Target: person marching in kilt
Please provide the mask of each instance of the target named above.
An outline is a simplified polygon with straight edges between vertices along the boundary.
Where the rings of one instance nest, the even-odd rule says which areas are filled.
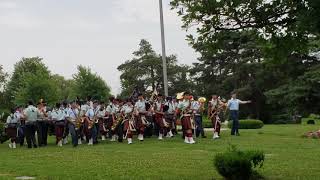
[[[211,119],[213,130],[213,139],[217,139],[220,138],[221,121],[223,114],[224,109],[225,111],[225,103],[223,103],[217,95],[213,95],[211,101],[209,101],[208,107],[208,114],[210,121]]]
[[[69,129],[69,121],[65,120],[65,126],[63,136],[63,144],[67,144],[68,142],[68,138],[70,130]],[[68,115],[69,110],[71,109],[67,101],[65,101],[62,103],[63,107],[62,108],[64,113],[65,113],[66,118]]]
[[[194,144],[195,142],[193,138],[193,134],[194,124],[192,116],[191,103],[190,97],[190,93],[186,92],[183,95],[183,101],[180,102],[178,106],[178,108],[181,114],[181,122],[183,129],[185,138],[184,142],[188,144]]]
[[[165,113],[164,118],[165,116],[165,120],[168,125],[166,128],[167,138],[169,138],[173,137],[173,132],[172,132],[175,127],[176,111],[176,106],[172,101],[172,97],[167,97],[167,102],[166,102],[164,107]]]
[[[159,129],[158,139],[161,140],[163,140],[163,136],[165,132],[165,130],[168,126],[167,123],[164,118],[164,107],[165,105],[163,101],[163,97],[160,93],[159,95],[158,93],[157,100],[154,104],[155,118],[155,122],[157,125],[157,126]]]
[[[125,138],[127,139],[129,145],[133,143],[133,132],[136,131],[135,126],[135,119],[133,114],[134,110],[134,108],[130,99],[127,99],[126,102],[121,109],[121,113],[123,117],[123,133]]]
[[[23,117],[21,113],[21,108],[17,106],[16,111],[12,110],[12,114],[10,114],[7,118],[6,124],[5,125],[6,129],[5,130],[8,137],[10,138],[9,147],[14,149],[16,148],[17,132],[18,124]]]
[[[97,130],[96,125],[95,125],[98,119],[97,120],[98,110],[99,112],[98,102],[96,101],[93,102],[93,107],[89,107],[91,108],[86,112],[87,121],[86,119],[86,130],[87,134],[86,135],[88,140],[88,145],[93,145],[95,140],[96,140],[97,134]]]
[[[51,113],[51,117],[55,127],[56,145],[62,148],[63,142],[62,143],[63,136],[65,125],[66,113],[65,113],[63,108],[60,103],[56,103],[56,106]]]
[[[105,107],[105,103],[101,101],[99,111],[97,117],[98,115],[99,123],[98,121],[99,127],[99,134],[101,137],[102,141],[105,141],[106,139],[107,134],[107,130],[106,125],[107,115]]]
[[[143,141],[144,139],[144,134],[145,128],[148,123],[148,121],[146,119],[147,110],[146,109],[146,102],[143,95],[141,94],[138,95],[138,100],[135,104],[134,108],[135,110],[136,120],[136,124],[137,130],[139,134],[138,135],[138,140]]]
[[[116,120],[117,102],[115,98],[116,97],[111,96],[109,99],[110,103],[107,107],[106,109],[107,119],[107,128],[109,137],[111,137],[111,140],[109,141],[115,141],[116,139],[115,132],[113,131],[112,130],[113,125]]]

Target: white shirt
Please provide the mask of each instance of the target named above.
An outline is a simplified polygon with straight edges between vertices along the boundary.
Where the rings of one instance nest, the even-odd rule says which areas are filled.
[[[201,113],[199,111],[201,106],[200,102],[196,101],[193,101],[191,104],[191,108],[197,116],[198,115]]]
[[[96,108],[96,109],[91,108],[86,112],[86,116],[90,118],[91,119],[96,115],[98,114],[98,110],[100,109]]]
[[[65,111],[61,109],[56,109],[51,112],[51,116],[52,120],[59,121],[63,121],[65,119],[66,115]]]
[[[145,103],[146,103],[143,99],[143,101],[138,100],[140,101],[138,101],[135,103],[135,107],[139,113],[145,113],[146,111],[146,107]]]
[[[79,110],[78,109],[74,109],[70,108],[68,112],[67,117],[68,117],[73,121],[75,121],[77,119],[79,112]]]
[[[184,110],[190,106],[190,104],[189,100],[182,100],[184,101],[180,101],[179,105],[178,103],[178,107],[180,110]]]
[[[229,109],[230,110],[234,110],[238,111],[239,109],[239,104],[241,104],[245,103],[245,102],[238,99],[233,99],[233,98],[229,100],[227,105]]]
[[[106,109],[106,113],[107,112],[110,114],[115,114],[117,112],[117,108],[116,105],[115,105],[112,103],[108,105]]]
[[[165,105],[169,107],[168,111],[166,111],[170,114],[174,114],[176,109],[176,105],[174,103],[170,102],[166,102]]]
[[[123,114],[128,114],[132,113],[133,109],[133,106],[130,106],[126,104],[121,108],[121,112],[125,113]]]

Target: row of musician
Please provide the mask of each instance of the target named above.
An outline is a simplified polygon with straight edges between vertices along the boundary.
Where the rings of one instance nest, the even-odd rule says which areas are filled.
[[[51,109],[46,107],[46,105],[41,99],[36,108],[31,101],[26,108],[19,107],[8,117],[6,125],[6,133],[10,139],[9,148],[16,148],[16,142],[23,146],[25,137],[27,141],[28,148],[35,148],[47,145],[48,130],[53,129],[56,137],[56,143],[58,147],[68,143],[68,136],[71,136],[73,146],[75,147],[85,142],[89,145],[97,144],[100,138],[103,142],[108,138],[112,141],[117,141],[122,142],[125,138],[131,145],[133,142],[133,137],[136,133],[138,141],[143,141],[145,137],[149,137],[153,134],[157,135],[159,140],[163,140],[164,137],[170,138],[177,134],[177,122],[181,122],[184,142],[188,144],[195,144],[194,135],[198,136],[201,134],[204,139],[206,137],[202,127],[202,116],[205,112],[205,108],[206,98],[201,98],[195,99],[190,94],[186,92],[178,99],[169,97],[165,98],[159,94],[153,102],[145,100],[143,95],[139,93],[137,102],[134,103],[129,99],[125,101],[121,101],[112,97],[110,99],[110,104],[106,106],[103,102],[93,101],[88,101],[83,104],[77,101],[72,102],[68,104],[64,103],[63,104],[57,103],[55,107]],[[214,130],[213,140],[219,138],[221,121],[220,120],[221,114],[226,108],[226,103],[221,100],[215,94],[208,104],[208,114],[213,124]]]

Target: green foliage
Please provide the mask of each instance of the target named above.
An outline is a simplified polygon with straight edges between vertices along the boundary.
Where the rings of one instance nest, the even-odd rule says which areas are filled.
[[[152,92],[156,89],[162,91],[163,87],[163,74],[162,57],[156,53],[153,49],[151,44],[146,40],[142,39],[139,45],[139,49],[133,53],[134,57],[117,67],[121,74],[120,78],[122,89],[121,97],[129,97],[136,87],[142,92],[149,90]],[[169,87],[169,93],[172,94],[183,91],[192,89],[192,83],[188,79],[188,73],[189,67],[185,65],[178,65],[176,56],[172,55],[166,57],[167,63],[167,67]]]
[[[3,67],[0,63],[0,102],[5,102],[5,97],[4,90],[6,86],[8,74],[3,70]],[[0,103],[0,108],[4,108],[5,106],[5,104],[4,103]]]
[[[254,171],[254,168],[261,168],[263,165],[265,157],[264,153],[261,151],[241,151],[237,149],[233,145],[228,151],[224,153],[220,153],[216,155],[214,161],[214,165],[218,172],[224,177],[229,180],[244,180],[251,179]]]
[[[56,85],[52,80],[50,77],[46,77],[46,75],[42,75],[36,74],[38,75],[29,75],[25,77],[24,82],[24,86],[22,87],[16,92],[15,97],[15,104],[22,105],[27,104],[25,103],[29,101],[27,100],[32,100],[33,102],[37,102],[41,99],[44,99],[48,104],[52,105],[59,100],[58,94],[58,90]]]
[[[58,94],[59,100],[75,99],[76,98],[75,87],[75,81],[71,79],[72,80],[68,80],[66,79],[62,76],[56,74],[51,77],[51,78],[55,85],[57,86],[58,90]]]
[[[262,120],[266,123],[271,123],[271,115],[286,114],[292,116],[298,113],[302,115],[320,111],[319,98],[319,67],[320,61],[315,55],[319,50],[319,27],[320,21],[317,17],[320,11],[320,1],[313,0],[299,1],[254,1],[250,0],[222,1],[174,0],[169,3],[182,19],[184,29],[195,29],[196,33],[187,36],[188,41],[197,52],[201,54],[199,62],[195,63],[191,71],[193,78],[197,85],[197,94],[204,94],[208,97],[215,93],[227,97],[234,90],[238,91],[241,99],[252,99],[251,107],[243,108],[241,117],[248,116]]]
[[[102,78],[96,74],[92,73],[90,68],[87,68],[80,65],[79,67],[78,65],[78,72],[75,74],[73,76],[74,90],[75,94],[77,94],[80,98],[85,99],[89,96],[95,100],[106,100],[110,95],[110,88]]]
[[[42,58],[36,57],[31,58],[22,58],[22,60],[15,64],[13,73],[6,89],[5,95],[5,99],[9,101],[10,105],[7,107],[12,107],[16,104],[23,105],[29,100],[33,100],[35,102],[42,98],[50,104],[51,104],[58,100],[57,92],[57,88],[54,82],[52,81],[50,72],[47,67],[42,61]]]
[[[259,129],[263,127],[264,125],[264,123],[260,120],[249,119],[245,120],[239,120],[239,129]],[[228,125],[229,128],[232,128],[232,121],[230,121]]]
[[[316,114],[311,114],[306,118],[302,118],[301,124],[302,123],[303,125],[307,125],[311,123],[311,121],[314,122],[315,125],[319,125],[320,123],[320,115]]]

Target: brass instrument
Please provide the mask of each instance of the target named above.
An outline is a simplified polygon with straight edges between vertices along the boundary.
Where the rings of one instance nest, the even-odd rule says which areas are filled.
[[[208,100],[204,97],[201,97],[197,100],[201,103],[204,103]]]
[[[123,119],[122,116],[118,116],[113,123],[113,124],[111,128],[112,131],[114,131],[118,125],[122,122]]]
[[[92,129],[95,123],[94,119],[92,120],[91,121],[88,117],[87,119],[88,125],[88,129]]]
[[[75,126],[76,131],[77,130],[81,128],[81,126],[84,122],[84,118],[83,117],[81,118],[82,117],[77,117],[75,123],[74,122]]]
[[[176,99],[180,100],[183,99],[184,92],[180,92],[182,93],[177,93]]]

